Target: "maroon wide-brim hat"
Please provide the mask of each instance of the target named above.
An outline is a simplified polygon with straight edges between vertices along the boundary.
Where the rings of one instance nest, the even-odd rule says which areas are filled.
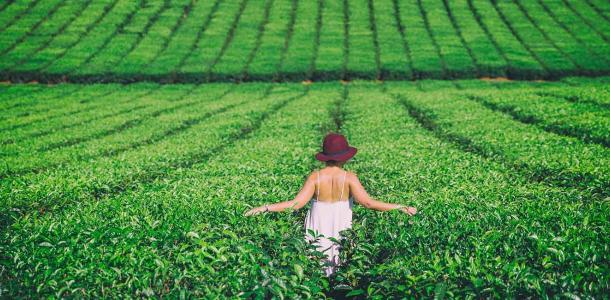
[[[357,148],[349,146],[347,140],[343,135],[334,133],[330,133],[324,138],[323,145],[323,151],[316,154],[316,159],[322,161],[346,161],[353,157],[357,153]]]

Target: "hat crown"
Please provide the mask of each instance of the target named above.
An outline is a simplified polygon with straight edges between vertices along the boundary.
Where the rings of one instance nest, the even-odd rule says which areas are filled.
[[[346,139],[343,135],[331,133],[326,136],[323,142],[323,152],[326,154],[333,154],[343,152],[347,150],[349,146]]]

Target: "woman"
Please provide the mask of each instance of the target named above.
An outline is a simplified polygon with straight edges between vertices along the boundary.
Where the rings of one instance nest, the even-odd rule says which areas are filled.
[[[305,220],[306,238],[309,242],[314,241],[314,237],[310,234],[310,230],[320,235],[317,247],[320,252],[324,252],[327,256],[328,266],[324,269],[327,277],[335,272],[338,262],[338,255],[339,245],[332,242],[329,238],[340,239],[339,232],[352,226],[352,212],[353,200],[367,208],[382,211],[398,209],[407,214],[412,215],[416,214],[417,208],[382,202],[372,199],[365,190],[356,175],[342,169],[343,164],[357,153],[357,149],[348,145],[346,138],[341,134],[330,133],[323,140],[323,152],[316,153],[316,159],[326,163],[326,167],[320,170],[312,172],[308,177],[300,191],[293,200],[286,201],[273,204],[269,204],[254,208],[244,214],[248,216],[270,211],[279,212],[289,208],[299,209],[306,205],[316,194]]]

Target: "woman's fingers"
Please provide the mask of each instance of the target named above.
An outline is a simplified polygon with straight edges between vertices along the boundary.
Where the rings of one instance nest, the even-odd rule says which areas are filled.
[[[408,209],[410,214],[413,215],[415,215],[417,213],[417,209],[414,207],[409,207]]]
[[[401,210],[405,213],[411,216],[415,215],[417,213],[417,209],[414,207],[403,207]]]
[[[255,215],[260,213],[261,211],[259,207],[251,209],[244,214],[246,216],[250,216]]]

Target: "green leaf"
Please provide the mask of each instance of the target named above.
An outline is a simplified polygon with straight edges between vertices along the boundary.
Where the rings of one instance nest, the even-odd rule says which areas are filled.
[[[294,267],[295,272],[296,272],[299,279],[302,279],[304,275],[303,269],[300,264],[295,264]]]
[[[198,235],[199,234],[193,231],[191,231],[187,233],[186,236],[190,238],[200,238],[200,236]]]
[[[358,290],[354,290],[346,294],[346,297],[350,297],[357,296],[363,294],[364,294],[365,291],[361,289],[356,289]]]
[[[434,299],[437,300],[444,299],[447,290],[447,286],[446,283],[442,282],[436,284],[434,294]]]

